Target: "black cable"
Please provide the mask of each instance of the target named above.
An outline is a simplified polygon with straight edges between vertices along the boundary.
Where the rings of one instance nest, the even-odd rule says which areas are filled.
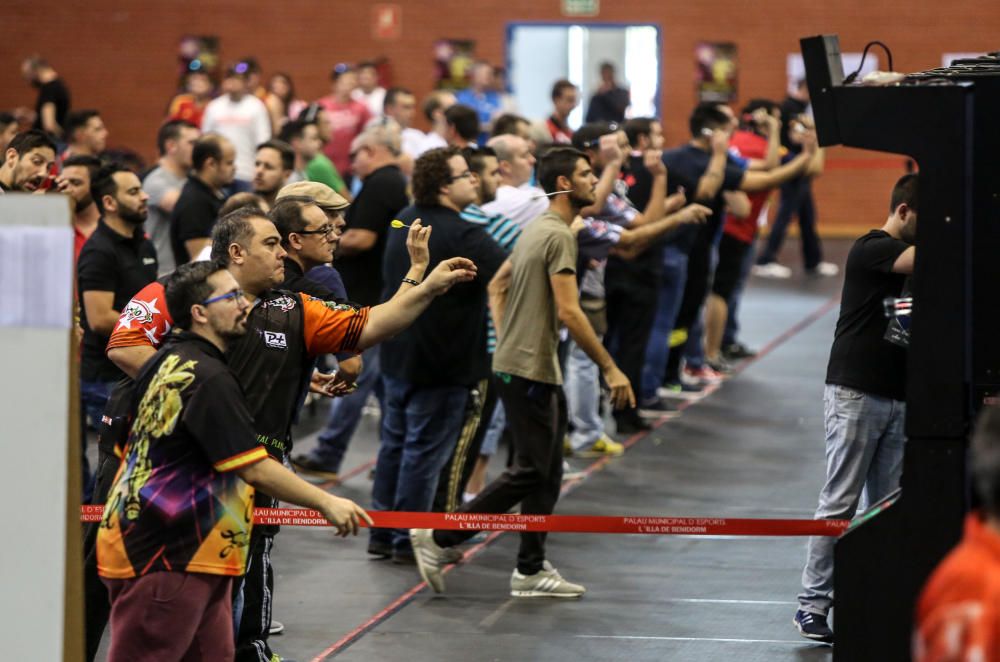
[[[843,84],[845,85],[853,83],[860,73],[863,68],[869,49],[874,45],[880,46],[886,53],[888,61],[888,71],[894,71],[892,55],[891,51],[886,44],[880,41],[876,40],[868,43],[864,48],[858,69],[850,74],[844,79]]]

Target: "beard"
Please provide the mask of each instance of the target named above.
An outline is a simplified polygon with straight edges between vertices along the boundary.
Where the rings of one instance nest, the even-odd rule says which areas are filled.
[[[215,329],[216,333],[222,338],[228,341],[238,339],[244,336],[247,331],[247,316],[245,315],[238,320],[237,320],[231,328],[225,329]]]
[[[578,195],[575,191],[568,194],[569,201],[574,209],[579,210],[594,204],[595,200],[594,196],[585,197]]]
[[[118,214],[121,219],[132,225],[137,226],[141,225],[147,220],[147,212],[127,208],[119,204],[119,212]]]
[[[75,213],[79,214],[82,212],[95,202],[92,196],[88,194],[85,198],[76,202],[75,207]]]

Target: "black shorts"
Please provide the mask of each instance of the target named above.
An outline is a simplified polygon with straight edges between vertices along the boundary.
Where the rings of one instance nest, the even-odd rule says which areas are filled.
[[[728,303],[739,282],[741,268],[744,258],[753,245],[742,242],[730,235],[723,233],[718,250],[718,263],[716,267],[712,289],[713,293],[723,299]]]

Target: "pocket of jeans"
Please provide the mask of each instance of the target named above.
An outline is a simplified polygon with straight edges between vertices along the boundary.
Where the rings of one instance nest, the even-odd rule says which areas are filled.
[[[863,392],[846,386],[836,385],[838,398],[850,400],[861,400],[865,395]]]
[[[184,572],[168,572],[158,572],[159,577],[154,588],[152,598],[154,602],[163,603],[168,603],[177,599],[183,592],[186,584],[191,574]]]

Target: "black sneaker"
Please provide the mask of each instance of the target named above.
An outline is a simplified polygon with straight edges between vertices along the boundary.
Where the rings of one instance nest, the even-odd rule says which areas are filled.
[[[370,541],[367,550],[368,554],[381,558],[391,558],[393,555],[393,548],[391,543],[385,543],[373,541]]]
[[[834,634],[827,622],[827,617],[824,615],[806,611],[800,609],[796,613],[792,622],[802,636],[809,639],[826,643],[832,643],[834,638]]]
[[[733,369],[732,365],[724,358],[720,357],[717,359],[706,359],[705,363],[713,370],[723,375],[727,375],[731,373]]]
[[[645,432],[652,429],[651,424],[641,418],[636,411],[633,410],[625,414],[615,416],[616,424],[616,430],[619,435],[629,435],[641,432]]]
[[[722,348],[722,354],[724,358],[730,361],[736,361],[756,357],[758,353],[742,343],[737,341]]]
[[[320,463],[309,455],[304,454],[291,457],[291,462],[295,469],[302,473],[309,475],[314,476],[330,481],[338,481],[339,477],[337,471]]]
[[[647,418],[658,419],[666,417],[669,418],[676,417],[680,412],[677,404],[672,401],[658,397],[651,401],[642,403],[638,411],[640,417]]]

